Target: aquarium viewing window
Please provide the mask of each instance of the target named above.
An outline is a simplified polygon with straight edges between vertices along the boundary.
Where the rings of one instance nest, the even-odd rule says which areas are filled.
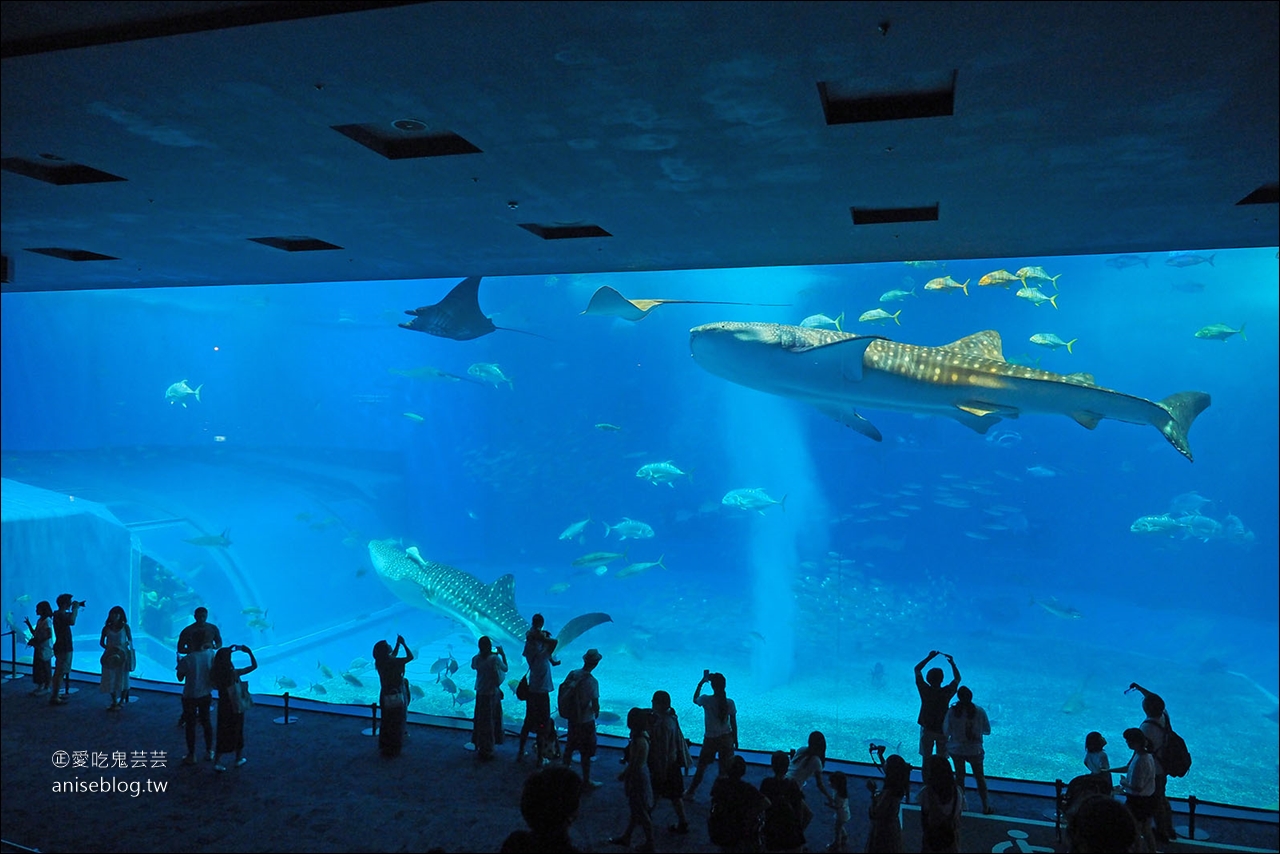
[[[1143,716],[1131,681],[1160,692],[1197,763],[1169,794],[1268,808],[1277,802],[1277,250],[1175,249],[1169,252],[752,269],[483,278],[476,309],[493,329],[466,339],[431,311],[463,279],[239,286],[3,295],[3,598],[8,626],[21,633],[37,602],[68,592],[89,603],[76,628],[78,645],[93,647],[109,607],[124,606],[139,644],[141,676],[171,681],[177,634],[203,604],[227,643],[252,645],[261,664],[255,689],[340,705],[376,701],[373,643],[403,633],[418,656],[409,668],[414,711],[440,718],[470,716],[476,634],[494,634],[512,652],[535,611],[565,640],[556,679],[597,647],[603,731],[622,735],[626,710],[667,689],[690,737],[701,741],[701,711],[690,702],[704,669],[725,674],[744,749],[797,749],[815,728],[826,733],[830,756],[863,761],[875,743],[919,766],[915,664],[932,649],[950,653],[990,720],[986,774],[1042,781],[1081,773],[1086,732],[1099,730],[1115,745]],[[513,727],[523,711],[509,691],[506,709]]]

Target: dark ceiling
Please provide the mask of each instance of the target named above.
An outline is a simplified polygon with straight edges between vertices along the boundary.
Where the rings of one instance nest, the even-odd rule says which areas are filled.
[[[1,221],[8,291],[392,279],[1105,253],[1276,245],[1280,140],[1280,20],[1277,3],[444,2],[404,4],[280,3],[37,3],[6,0],[3,10]]]

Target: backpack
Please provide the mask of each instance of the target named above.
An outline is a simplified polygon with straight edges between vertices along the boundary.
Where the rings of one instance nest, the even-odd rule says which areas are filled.
[[[558,688],[557,693],[557,711],[559,716],[569,721],[576,722],[580,714],[580,703],[578,697],[578,689],[582,679],[582,672],[572,670]]]
[[[1168,776],[1181,778],[1187,774],[1192,764],[1192,759],[1185,740],[1168,726],[1165,730],[1165,737],[1163,746],[1154,755]]]

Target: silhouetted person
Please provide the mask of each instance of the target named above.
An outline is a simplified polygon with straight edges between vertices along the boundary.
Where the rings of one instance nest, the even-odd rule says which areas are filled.
[[[216,650],[222,647],[222,638],[219,628],[215,625],[208,622],[208,608],[201,606],[194,609],[193,614],[194,622],[185,627],[180,631],[177,642],[177,655],[179,659],[193,651],[199,651],[207,645]],[[179,727],[187,724],[186,710],[184,706],[184,711],[178,722]]]
[[[130,654],[133,649],[132,634],[127,622],[127,616],[123,607],[118,605],[111,608],[100,635],[100,645],[104,651],[101,658],[100,688],[101,692],[110,694],[112,702],[107,710],[120,710],[128,698],[130,665]]]
[[[206,640],[205,648],[188,653],[179,661],[176,672],[178,680],[183,682],[182,698],[187,750],[183,763],[191,766],[197,763],[195,752],[197,722],[203,730],[206,760],[212,761],[215,757],[212,726],[210,712],[212,701],[211,669],[215,654],[211,640]]]
[[[688,833],[688,824],[682,798],[684,787],[682,769],[688,768],[690,761],[686,741],[675,712],[671,705],[671,698],[668,692],[659,689],[652,696],[653,717],[649,731],[651,740],[649,762],[649,770],[655,801],[665,799],[671,802],[676,812],[677,824],[669,826],[670,831],[680,834]]]
[[[708,820],[708,829],[711,840],[726,852],[758,852],[762,850],[761,836],[765,813],[771,802],[754,786],[743,779],[747,769],[745,758],[736,755],[729,760],[724,774],[718,776],[710,791],[711,810]]]
[[[637,827],[643,831],[644,841],[639,850],[643,852],[654,852],[654,838],[652,816],[654,801],[652,785],[648,767],[651,745],[648,725],[652,716],[650,710],[632,707],[627,716],[630,739],[625,751],[625,768],[618,778],[623,783],[629,809],[628,824],[622,835],[608,839],[611,844],[629,847],[632,834]]]
[[[219,691],[214,771],[224,772],[228,769],[219,760],[221,754],[235,752],[235,767],[240,767],[248,761],[243,755],[245,710],[240,704],[238,697],[242,677],[254,671],[258,666],[253,651],[245,646],[232,645],[216,651],[210,674],[211,684]],[[238,650],[248,653],[251,665],[237,669],[232,662],[232,653]]]
[[[723,674],[704,671],[704,675],[695,688],[693,703],[702,707],[704,714],[704,735],[695,773],[684,795],[685,801],[693,801],[695,793],[712,761],[718,757],[718,773],[723,773],[728,761],[734,754],[738,741],[735,703],[725,694],[726,680]],[[702,689],[709,682],[713,691],[710,696],[702,696]]]
[[[576,707],[567,719],[568,727],[562,763],[569,766],[574,750],[578,752],[581,760],[583,785],[588,789],[600,787],[600,781],[591,779],[591,763],[597,749],[596,720],[599,714],[599,683],[593,672],[603,655],[595,648],[591,648],[583,655],[583,667],[570,672],[565,681],[571,682]]]
[[[818,790],[827,806],[833,806],[833,796],[824,784],[823,777],[827,746],[825,735],[819,731],[814,731],[809,734],[806,746],[792,753],[787,776],[797,782],[803,792],[809,779],[814,778]],[[808,806],[806,798],[806,813],[803,819],[803,825],[806,830],[813,816],[812,808]]]
[[[1142,707],[1146,717],[1139,726],[1150,744],[1156,771],[1153,812],[1154,836],[1158,842],[1170,841],[1178,837],[1172,825],[1172,816],[1166,793],[1168,775],[1159,758],[1171,726],[1165,702],[1161,696],[1144,688],[1136,683],[1131,683],[1131,689],[1139,691],[1143,696]]]
[[[1100,732],[1094,731],[1087,734],[1085,742],[1086,752],[1084,763],[1090,774],[1107,774],[1108,788],[1110,788],[1110,779],[1109,775],[1110,769],[1109,759],[1104,749],[1107,743],[1105,739]]]
[[[1066,825],[1066,832],[1070,851],[1074,854],[1120,854],[1133,851],[1139,837],[1138,830],[1132,815],[1124,805],[1106,795],[1092,794],[1083,798]]]
[[[963,791],[956,785],[951,767],[945,755],[934,755],[926,758],[928,781],[918,796],[922,833],[921,854],[936,854],[959,851],[959,829],[963,805]]]
[[[376,642],[372,651],[375,666],[380,682],[379,702],[382,718],[379,730],[379,749],[384,757],[393,757],[399,755],[403,745],[410,694],[409,686],[405,676],[405,666],[415,658],[401,634],[397,636],[395,647],[384,640]],[[405,654],[401,656],[396,655],[402,648]]]
[[[944,730],[948,739],[947,750],[954,764],[957,785],[964,790],[967,762],[972,768],[984,815],[992,813],[988,798],[988,790],[984,772],[984,754],[983,737],[991,732],[987,712],[972,702],[972,692],[966,685],[957,689],[957,702],[950,708],[944,721]]]
[[[33,627],[27,619],[27,625],[31,632],[33,689],[30,693],[33,697],[51,693],[53,648],[53,628],[52,623],[53,609],[50,603],[43,600],[36,605],[37,621]]]
[[[782,751],[776,751],[771,754],[772,776],[764,778],[760,784],[760,793],[771,802],[765,813],[762,836],[766,851],[789,851],[801,849],[805,844],[805,836],[802,824],[803,806],[803,795],[798,784],[786,776],[790,761],[788,754]]]
[[[57,597],[58,610],[54,612],[51,618],[54,636],[53,651],[56,661],[52,679],[50,705],[59,705],[67,702],[69,692],[66,680],[72,668],[73,656],[73,629],[80,610],[87,604],[83,601],[74,601],[71,594],[65,592]]]
[[[899,854],[903,849],[901,826],[899,813],[902,801],[907,795],[910,782],[910,767],[900,755],[892,754],[885,759],[883,768],[885,780],[883,789],[877,793],[875,782],[869,779],[866,784],[871,794],[871,802],[868,813],[870,825],[866,851],[888,854]]]
[[[831,774],[832,796],[829,801],[833,814],[834,821],[833,840],[826,850],[833,852],[844,852],[847,842],[847,834],[846,825],[851,817],[848,793],[848,776],[843,772],[838,771]]]
[[[206,607],[200,606],[195,609],[193,613],[194,622],[183,628],[179,635],[177,643],[177,651],[180,656],[202,649],[206,643],[211,643],[211,647],[216,651],[222,646],[222,638],[219,628],[215,625],[208,622],[208,611]]]
[[[529,733],[535,734],[536,759],[538,764],[545,765],[553,751],[554,734],[550,708],[550,695],[554,687],[550,667],[560,663],[553,657],[558,642],[544,627],[545,621],[542,614],[534,614],[531,621],[531,629],[527,632],[522,655],[529,666],[525,721],[521,731],[517,761],[523,758]]]
[[[1138,728],[1128,728],[1123,733],[1126,744],[1133,752],[1125,773],[1118,781],[1126,796],[1125,805],[1133,817],[1142,838],[1143,851],[1152,852],[1156,851],[1154,838],[1153,819],[1156,809],[1156,764],[1146,735]]]
[[[478,654],[472,658],[471,667],[476,671],[475,688],[476,695],[473,716],[473,731],[472,740],[480,760],[492,759],[495,754],[494,747],[501,737],[502,720],[499,694],[504,675],[509,671],[504,648],[499,644],[495,651],[489,636],[482,636],[478,641]]]
[[[932,766],[926,760],[933,754],[947,756],[947,740],[943,728],[946,713],[951,700],[954,696],[961,681],[961,675],[951,655],[932,650],[929,654],[914,667],[916,685],[921,701],[921,707],[917,722],[921,726],[919,749],[922,760],[922,771],[924,782],[928,782],[928,774]],[[926,676],[922,676],[922,670],[929,661],[941,654],[946,658],[950,665],[953,677],[950,683],[943,685],[943,671],[938,667],[931,668]]]
[[[524,783],[520,803],[521,813],[530,830],[515,830],[503,842],[500,852],[515,854],[526,852],[538,852],[575,854],[580,850],[572,842],[569,830],[579,811],[582,786],[581,778],[572,769],[557,765],[543,769],[531,775]]]

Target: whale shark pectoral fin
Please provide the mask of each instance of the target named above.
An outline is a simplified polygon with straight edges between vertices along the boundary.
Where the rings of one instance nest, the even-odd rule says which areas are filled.
[[[1078,423],[1087,429],[1092,430],[1096,428],[1103,416],[1093,412],[1087,411],[1077,411],[1070,413],[1070,416]]]
[[[562,629],[558,635],[558,649],[563,649],[579,636],[595,626],[607,622],[612,622],[612,618],[607,614],[600,611],[581,615],[570,620]]]
[[[1003,413],[997,415],[992,411],[984,412],[980,410],[975,413],[971,407],[957,405],[957,411],[951,416],[958,422],[980,434],[984,434],[993,426],[1001,421]],[[1018,410],[1013,410],[1015,415]]]
[[[956,404],[957,408],[979,418],[995,415],[1001,418],[1017,418],[1021,412],[1015,407],[1005,406],[982,401],[970,401]]]
[[[837,421],[874,441],[879,442],[883,439],[882,434],[871,422],[859,415],[852,406],[833,406],[818,407],[820,411]]]

